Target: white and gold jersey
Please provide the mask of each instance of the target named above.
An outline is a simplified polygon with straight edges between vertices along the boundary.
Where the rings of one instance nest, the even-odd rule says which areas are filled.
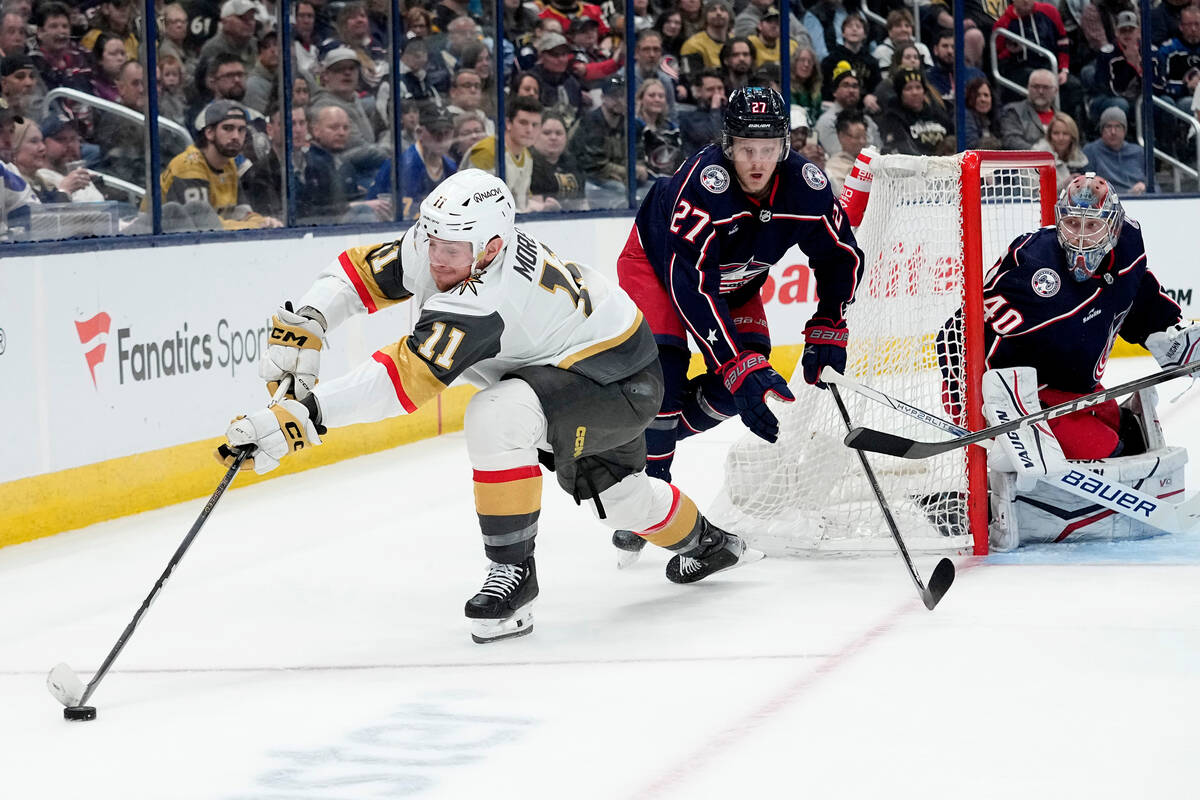
[[[429,272],[427,245],[414,227],[397,241],[343,251],[298,302],[322,312],[331,330],[353,314],[375,312],[408,299],[420,305],[419,317],[413,333],[377,351],[371,359],[344,376],[321,382],[315,389],[323,424],[333,427],[411,413],[460,377],[481,388],[493,385],[517,368],[545,364],[576,372],[604,385],[632,375],[657,359],[657,346],[640,312],[626,293],[592,268],[560,259],[547,246],[517,229],[508,245],[486,270],[441,293]]]

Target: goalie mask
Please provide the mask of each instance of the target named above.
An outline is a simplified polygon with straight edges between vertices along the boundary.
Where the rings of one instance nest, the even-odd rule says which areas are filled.
[[[1064,250],[1073,275],[1077,281],[1083,281],[1095,275],[1103,259],[1115,246],[1124,221],[1124,211],[1115,192],[1106,180],[1090,172],[1072,179],[1060,196],[1055,207],[1057,238]]]
[[[506,184],[498,178],[479,169],[466,169],[458,172],[443,181],[422,201],[417,229],[423,235],[417,244],[427,247],[429,235],[447,241],[469,242],[472,248],[472,256],[477,264],[483,255],[487,244],[498,236],[506,247],[514,235],[515,202]]]

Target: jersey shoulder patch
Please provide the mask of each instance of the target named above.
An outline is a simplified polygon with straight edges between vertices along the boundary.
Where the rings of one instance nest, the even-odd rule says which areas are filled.
[[[699,180],[701,185],[710,192],[714,194],[719,194],[725,192],[728,188],[730,184],[730,177],[728,172],[724,167],[714,164],[705,167],[701,172]]]
[[[818,166],[810,162],[804,165],[802,169],[802,175],[806,183],[814,190],[820,190],[825,188],[828,184],[828,179]]]
[[[1037,270],[1031,278],[1031,286],[1035,294],[1043,298],[1050,298],[1058,293],[1062,285],[1062,279],[1056,270],[1044,267]]]

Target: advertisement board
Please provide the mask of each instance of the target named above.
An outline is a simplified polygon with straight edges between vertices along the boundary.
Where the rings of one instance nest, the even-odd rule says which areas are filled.
[[[265,403],[265,388],[256,376],[270,314],[284,300],[298,298],[318,271],[348,246],[388,239],[387,233],[356,236],[237,241],[4,259],[0,264],[0,414],[9,423],[0,463],[0,483],[219,436],[231,417]],[[1196,247],[1186,237],[1200,214],[1200,199],[1129,201],[1128,212],[1142,223],[1151,267],[1190,317],[1198,316]],[[528,222],[521,226],[571,258],[591,264],[615,279],[615,262],[632,225],[631,217]],[[773,270],[763,292],[775,344],[800,343],[804,324],[815,308],[816,285],[802,255],[795,247]],[[322,361],[322,374],[335,376],[412,329],[412,309],[404,306],[352,320],[331,334]]]

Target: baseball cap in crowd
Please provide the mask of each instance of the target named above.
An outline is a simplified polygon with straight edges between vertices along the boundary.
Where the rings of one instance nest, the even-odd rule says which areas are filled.
[[[359,64],[358,56],[355,51],[344,45],[339,44],[328,51],[321,58],[321,68],[325,69],[337,63],[345,61],[352,61]]]
[[[7,77],[20,70],[25,69],[34,70],[34,65],[32,59],[27,55],[22,54],[20,55],[9,56],[0,60],[0,76]]]
[[[239,119],[248,123],[249,116],[245,108],[240,104],[231,100],[221,99],[212,102],[203,109],[202,116],[203,128],[210,127],[228,119]]]
[[[563,35],[556,32],[549,32],[542,35],[537,41],[535,47],[538,52],[543,52],[555,49],[559,47],[569,47],[569,44]]]
[[[39,124],[41,132],[44,138],[51,138],[57,135],[67,128],[73,128],[77,130],[77,124],[74,119],[66,118],[58,114],[52,114],[42,120]]]
[[[221,19],[232,16],[241,16],[249,12],[253,12],[257,11],[255,3],[250,0],[227,0],[221,7]]]
[[[1115,29],[1119,30],[1127,28],[1137,28],[1139,25],[1137,13],[1131,10],[1125,10],[1117,13],[1115,24]]]
[[[568,34],[574,34],[582,31],[590,27],[598,29],[599,25],[598,21],[590,17],[577,17],[571,20],[570,24],[567,31]]]
[[[807,112],[803,106],[792,104],[790,108],[790,130],[795,131],[799,129],[812,129]]]
[[[779,10],[774,8],[768,8],[763,14],[761,19],[765,20],[773,18],[779,18],[780,14]]]
[[[611,76],[604,81],[602,88],[603,95],[607,96],[617,94],[625,95],[626,87],[623,79],[615,76]]]
[[[419,112],[419,126],[431,131],[440,130],[453,130],[453,116],[444,108],[433,103],[429,103],[422,106]]]

